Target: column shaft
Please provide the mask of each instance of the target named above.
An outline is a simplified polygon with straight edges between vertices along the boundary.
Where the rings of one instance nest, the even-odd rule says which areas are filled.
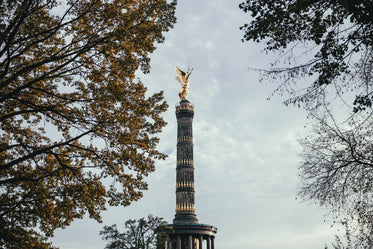
[[[189,235],[188,238],[188,248],[190,249],[194,249],[192,248],[193,246],[192,235]]]
[[[203,236],[200,236],[199,239],[199,249],[202,249],[203,247]]]
[[[181,240],[180,236],[177,236],[177,249],[181,249]]]
[[[210,236],[208,236],[206,240],[207,242],[207,249],[211,249],[211,245]]]
[[[192,127],[194,112],[194,106],[187,100],[183,100],[176,106],[177,130],[177,148],[176,183],[176,211],[174,223],[198,223],[195,213],[195,201],[194,178],[193,146],[193,131]]]

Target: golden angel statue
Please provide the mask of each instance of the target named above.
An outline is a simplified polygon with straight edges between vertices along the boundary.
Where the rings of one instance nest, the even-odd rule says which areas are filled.
[[[176,72],[177,72],[179,76],[176,77],[176,79],[182,86],[182,87],[179,91],[179,95],[180,99],[186,99],[187,95],[188,97],[189,89],[189,77],[193,70],[193,67],[190,71],[189,66],[187,73],[184,72],[176,66]]]

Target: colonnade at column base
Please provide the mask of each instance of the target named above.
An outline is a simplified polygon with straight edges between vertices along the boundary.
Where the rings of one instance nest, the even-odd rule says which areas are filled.
[[[217,232],[217,228],[210,225],[205,224],[193,223],[182,223],[178,224],[171,224],[167,225],[167,232],[171,240],[165,244],[165,249],[214,249],[215,245],[214,241],[216,232]]]

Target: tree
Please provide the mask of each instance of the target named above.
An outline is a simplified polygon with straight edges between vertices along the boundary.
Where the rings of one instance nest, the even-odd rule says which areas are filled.
[[[368,234],[366,234],[363,232],[359,234],[359,239],[357,240],[354,239],[351,233],[351,229],[346,221],[342,221],[342,225],[344,226],[345,230],[345,239],[341,238],[341,237],[336,235],[335,238],[335,243],[332,244],[330,248],[333,249],[351,249],[362,248],[366,249],[367,248],[371,248],[372,243],[372,237]],[[329,248],[326,244],[325,249]]]
[[[46,240],[56,228],[66,227],[74,220],[88,213],[90,217],[100,221],[100,213],[108,205],[127,205],[139,199],[147,186],[144,177],[154,170],[155,160],[164,159],[165,155],[157,150],[158,139],[156,135],[166,124],[161,115],[168,107],[161,92],[147,96],[146,87],[134,75],[139,68],[145,73],[149,73],[149,54],[155,50],[155,43],[164,41],[163,33],[169,30],[176,21],[175,12],[176,1],[168,3],[164,0],[129,1],[123,0],[1,0],[0,5],[0,209],[0,247],[13,248],[50,248]]]
[[[104,240],[109,241],[105,248],[106,249],[152,249],[163,248],[168,238],[168,236],[165,230],[165,226],[167,223],[161,218],[148,215],[147,221],[144,217],[138,220],[127,220],[124,224],[126,231],[122,233],[119,232],[116,225],[109,226],[105,226],[101,232],[100,230],[100,234]]]
[[[342,224],[347,226],[346,231],[347,238],[350,240],[348,248],[368,248],[367,245],[373,245],[373,150],[372,135],[373,119],[367,119],[363,122],[352,118],[347,125],[337,124],[332,115],[326,115],[319,114],[313,116],[317,122],[312,133],[300,141],[303,148],[301,167],[300,165],[302,184],[299,194],[302,198],[315,201],[322,206],[330,207],[338,220],[340,216],[347,215],[347,218],[342,219]],[[355,238],[356,242],[351,242],[352,238]]]
[[[331,88],[335,88],[339,95],[349,90],[356,91],[354,103],[356,112],[362,109],[372,107],[373,93],[371,89],[372,80],[373,12],[373,2],[366,0],[353,1],[349,0],[337,1],[271,0],[265,1],[247,0],[238,6],[245,12],[250,12],[252,18],[251,22],[240,27],[244,32],[243,41],[265,42],[265,51],[280,51],[283,61],[279,60],[272,64],[272,68],[265,71],[266,75],[281,79],[281,84],[276,91],[287,92],[290,96],[285,103],[290,104],[314,103],[319,104],[322,99],[318,98]],[[298,80],[304,77],[311,77],[311,83],[306,86],[299,84]],[[291,65],[287,67],[276,67],[280,61]],[[296,59],[301,55],[302,61]]]
[[[240,28],[244,33],[243,41],[264,42],[265,52],[276,52],[280,57],[272,63],[270,68],[259,70],[262,74],[262,80],[272,80],[278,83],[274,94],[286,95],[285,105],[294,104],[305,109],[314,127],[314,132],[301,141],[303,151],[301,169],[302,186],[299,194],[302,198],[315,201],[321,205],[328,207],[336,214],[336,219],[345,216],[350,225],[357,224],[356,234],[360,234],[360,241],[373,237],[373,205],[371,181],[373,177],[373,159],[372,154],[373,128],[372,124],[373,106],[373,2],[365,0],[312,1],[296,0],[272,0],[262,1],[248,0],[238,5],[242,10],[250,13],[252,20]]]

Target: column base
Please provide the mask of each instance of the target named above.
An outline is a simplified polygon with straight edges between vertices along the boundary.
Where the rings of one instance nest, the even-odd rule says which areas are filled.
[[[166,231],[170,239],[171,249],[214,249],[214,238],[217,231],[217,228],[210,225],[197,223],[191,224],[192,223],[186,224],[188,223],[180,224],[172,224],[166,225]],[[207,247],[203,247],[203,241],[206,240]]]
[[[188,214],[175,214],[175,219],[174,217],[173,222],[174,224],[187,223],[198,223],[198,220],[195,214],[190,214],[190,213]]]

